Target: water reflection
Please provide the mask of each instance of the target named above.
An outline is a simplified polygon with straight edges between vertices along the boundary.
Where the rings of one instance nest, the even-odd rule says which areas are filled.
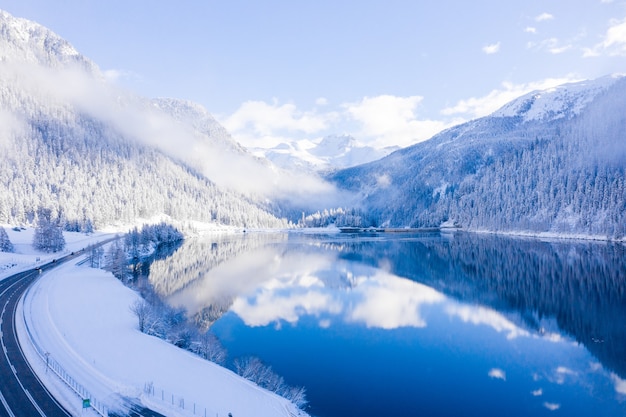
[[[254,344],[261,354],[271,338],[281,338],[281,344],[294,343],[294,352],[307,352],[308,346],[285,341],[276,331],[293,334],[310,344],[335,345],[345,338],[352,357],[328,350],[328,357],[338,356],[332,372],[338,379],[338,366],[357,359],[362,348],[370,369],[379,352],[368,350],[392,339],[396,357],[406,354],[412,364],[387,377],[430,393],[434,398],[421,400],[422,411],[433,405],[440,389],[447,392],[460,380],[479,386],[465,387],[463,406],[489,414],[495,407],[483,407],[467,397],[471,393],[480,398],[500,392],[503,402],[537,398],[536,406],[545,412],[565,411],[573,415],[586,415],[595,403],[555,395],[555,386],[584,387],[593,392],[582,397],[599,398],[608,416],[624,414],[626,397],[626,254],[623,245],[579,242],[545,242],[464,234],[450,236],[414,235],[355,237],[349,236],[251,235],[240,238],[188,242],[170,258],[153,263],[149,277],[156,290],[172,305],[183,306],[201,325],[208,326],[229,310],[229,314],[215,324],[226,334],[232,334],[239,321],[250,330],[239,330],[244,347],[231,340],[233,351],[248,352],[250,341],[245,334],[254,335]],[[340,399],[334,400],[334,393],[305,378],[307,364],[298,362],[298,370],[292,370],[294,382],[309,387],[309,397],[314,405],[316,395],[329,403],[314,410],[322,415],[341,415]],[[280,359],[292,363],[283,370],[288,373],[294,363],[273,353],[268,345],[265,355],[278,361],[273,366],[280,371]],[[358,411],[367,415],[390,412],[371,403]],[[513,391],[524,391],[523,398],[504,393],[497,383],[518,387]],[[505,414],[516,415],[540,414],[537,408],[520,408],[519,413],[510,414],[510,403]],[[375,389],[386,392],[384,402],[391,402],[395,395],[382,386]],[[361,340],[365,345],[357,347],[349,340]],[[347,372],[354,379],[356,365]],[[593,356],[580,349],[581,342]],[[309,337],[300,333],[308,327]],[[333,386],[335,391],[348,388]],[[448,407],[444,400],[439,406]]]

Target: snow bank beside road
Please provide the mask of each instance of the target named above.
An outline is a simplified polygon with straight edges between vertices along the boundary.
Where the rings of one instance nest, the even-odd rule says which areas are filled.
[[[66,255],[72,252],[76,252],[88,246],[115,236],[115,233],[109,233],[97,232],[87,235],[83,233],[69,232],[64,232],[63,234],[66,241],[66,246],[64,250],[56,253],[46,253],[35,250],[32,245],[35,228],[22,228],[5,225],[0,224],[5,230],[14,247],[14,252],[0,252],[0,279],[51,261]]]
[[[300,415],[299,410],[287,400],[260,388],[230,371],[200,358],[159,339],[140,333],[137,328],[137,319],[128,307],[139,297],[136,293],[124,286],[109,273],[70,262],[42,275],[24,300],[23,308],[30,328],[38,344],[68,372],[102,402],[111,402],[112,407],[119,403],[119,397],[128,397],[140,401],[150,408],[171,416],[195,415],[201,415],[226,417],[230,412],[234,417],[247,416],[270,417]],[[31,357],[31,361],[38,372],[46,372],[40,357]],[[83,405],[78,397],[74,397],[73,411]],[[155,393],[148,395],[145,391],[146,384],[152,384]],[[20,340],[25,343],[25,337],[21,335]]]

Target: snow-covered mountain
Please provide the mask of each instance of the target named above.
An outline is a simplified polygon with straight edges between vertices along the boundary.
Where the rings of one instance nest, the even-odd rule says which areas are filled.
[[[0,173],[0,223],[33,224],[38,206],[49,207],[64,220],[72,224],[91,222],[97,226],[160,214],[165,214],[180,220],[195,220],[247,227],[285,226],[286,222],[275,217],[275,207],[252,181],[235,181],[248,173],[264,181],[276,174],[269,164],[254,157],[230,138],[227,132],[200,106],[178,100],[150,100],[122,92],[107,83],[96,65],[78,53],[69,43],[38,24],[0,12]]]
[[[24,19],[16,18],[4,11],[0,10],[0,50],[3,64],[11,63],[32,64],[37,64],[52,68],[66,67],[71,65],[79,67],[93,75],[100,75],[100,71],[94,63],[80,54],[71,44],[48,29],[34,22]]]
[[[340,171],[329,176],[337,185],[361,194],[363,211],[369,225],[408,226],[437,226],[445,222],[456,223],[467,229],[479,230],[548,232],[607,236],[617,238],[626,237],[626,77],[615,75],[591,81],[565,85],[551,90],[534,92],[513,101],[491,115],[443,131],[429,140],[398,151],[378,161]]]
[[[309,141],[295,141],[281,144],[269,149],[257,148],[253,150],[255,154],[266,158],[279,167],[290,170],[323,171],[332,171],[366,163],[379,159],[400,148],[398,147],[390,147],[379,149],[362,144],[350,135],[332,135],[315,142]]]
[[[535,120],[540,121],[550,121],[562,118],[571,118],[576,116],[599,95],[611,87],[620,76],[614,75],[591,81],[585,81],[567,84],[541,91],[534,91],[510,102],[492,114],[493,117],[520,117],[525,121]]]

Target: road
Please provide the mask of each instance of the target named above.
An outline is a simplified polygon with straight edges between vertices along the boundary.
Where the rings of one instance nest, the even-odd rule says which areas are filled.
[[[42,273],[74,258],[84,255],[84,251],[77,251],[34,269],[18,273],[0,281],[0,344],[2,348],[0,355],[0,417],[35,417],[39,416],[54,417],[67,417],[73,415],[58,402],[54,398],[34,372],[27,360],[20,346],[16,329],[16,312],[18,303],[27,289]],[[128,416],[133,417],[147,416],[156,417],[165,417],[160,414],[136,404],[129,403]],[[95,245],[101,246],[115,239],[110,238]]]
[[[0,417],[42,416],[55,417],[65,417],[72,415],[58,403],[35,374],[25,357],[18,340],[16,329],[16,313],[18,302],[30,284],[34,282],[44,270],[50,269],[61,263],[74,258],[82,254],[76,253],[43,265],[40,270],[35,269],[19,273],[0,281],[0,342],[2,349],[0,356]]]

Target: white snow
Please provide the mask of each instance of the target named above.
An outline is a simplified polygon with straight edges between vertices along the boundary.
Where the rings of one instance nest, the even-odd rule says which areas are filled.
[[[263,148],[259,147],[250,149],[255,155],[269,160],[277,166],[289,170],[322,171],[346,168],[366,163],[383,158],[399,148],[395,146],[380,148],[375,148],[364,144],[349,135],[332,135],[312,140],[306,139],[281,143],[271,148]]]
[[[18,312],[21,341],[31,364],[40,377],[65,406],[75,415],[97,415],[93,408],[82,410],[82,397],[74,393],[46,366],[45,352],[49,354],[48,363],[57,362],[75,381],[74,385],[88,391],[92,402],[104,403],[108,410],[119,408],[128,398],[169,416],[205,415],[214,416],[279,416],[291,417],[305,414],[287,400],[257,386],[226,369],[174,346],[162,340],[139,332],[136,318],[129,307],[140,297],[106,271],[78,265],[79,260],[75,259],[43,274],[27,293]],[[49,258],[28,249],[32,235],[32,230],[17,232],[7,228],[10,238],[21,254],[0,254],[0,265],[5,264],[8,257],[19,256],[21,270],[34,263],[37,257]],[[84,235],[67,233],[68,251],[79,249],[93,240],[111,237],[103,234],[88,237]],[[3,271],[4,278],[16,271],[15,267]]]
[[[521,97],[507,104],[492,114],[493,117],[508,117],[523,116],[524,121],[541,120],[552,118],[556,119],[564,117],[571,117],[580,113],[584,107],[590,103],[596,96],[607,89],[624,75],[616,74],[594,80],[567,84],[541,91],[535,91]]]
[[[87,247],[90,244],[105,240],[114,235],[98,232],[88,235],[81,233],[64,233],[66,243],[66,247],[63,251],[56,253],[46,253],[35,250],[32,245],[34,230],[33,228],[22,228],[0,224],[0,227],[4,227],[14,247],[14,252],[10,253],[0,252],[0,280],[10,275],[26,270]]]

